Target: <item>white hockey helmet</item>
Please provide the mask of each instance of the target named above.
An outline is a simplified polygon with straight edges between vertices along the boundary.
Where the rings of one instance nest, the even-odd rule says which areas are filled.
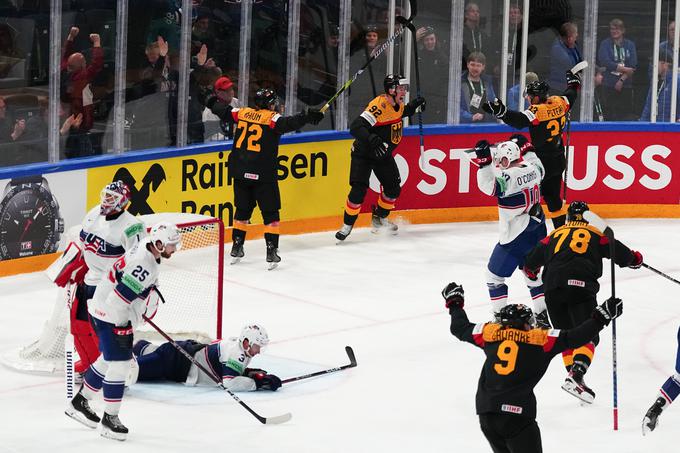
[[[495,165],[503,169],[505,169],[509,167],[511,163],[517,160],[521,157],[519,148],[515,142],[511,141],[506,141],[498,144],[494,147],[491,148],[492,152],[493,161]]]
[[[268,335],[266,330],[262,327],[256,324],[251,324],[253,325],[248,325],[243,328],[239,337],[239,345],[243,350],[243,341],[248,340],[250,345],[258,345],[261,349],[268,345],[269,341]]]
[[[157,248],[159,252],[164,252],[166,245],[175,245],[178,251],[181,247],[181,237],[176,226],[168,222],[160,222],[152,226],[149,236],[150,242]],[[157,240],[161,242],[163,248],[159,249],[156,245]]]

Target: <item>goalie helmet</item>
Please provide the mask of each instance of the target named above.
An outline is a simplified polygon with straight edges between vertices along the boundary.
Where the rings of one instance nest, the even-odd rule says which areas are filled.
[[[406,78],[401,75],[397,74],[390,74],[385,77],[384,82],[384,87],[385,93],[389,93],[389,89],[395,89],[399,86],[405,86],[408,91],[409,86],[409,82]]]
[[[587,203],[583,201],[573,201],[569,206],[567,212],[567,221],[577,221],[584,222],[583,213],[589,210]]]
[[[256,324],[252,324],[244,327],[241,332],[239,339],[239,344],[243,349],[243,344],[245,340],[248,340],[251,345],[255,344],[262,348],[268,345],[269,341],[268,334],[264,328]]]
[[[505,169],[509,167],[511,163],[515,162],[516,160],[520,159],[520,150],[517,144],[513,141],[507,141],[497,144],[495,148],[492,148],[492,155],[494,164],[500,168]]]
[[[168,245],[175,245],[178,251],[181,247],[181,237],[176,226],[168,222],[159,222],[152,227],[149,236],[149,240],[159,252],[163,252]],[[160,249],[156,246],[156,241],[160,241],[162,245]]]
[[[533,327],[535,324],[535,319],[532,311],[528,306],[521,304],[510,304],[503,307],[500,311],[500,323],[502,326],[512,328],[524,330],[526,325]]]
[[[260,88],[256,93],[254,101],[255,106],[261,109],[270,110],[272,105],[277,106],[278,104],[278,97],[273,89],[267,88]]]
[[[106,185],[102,190],[100,194],[100,213],[103,215],[108,215],[120,213],[125,209],[129,202],[130,198],[130,191],[126,184],[119,180]]]

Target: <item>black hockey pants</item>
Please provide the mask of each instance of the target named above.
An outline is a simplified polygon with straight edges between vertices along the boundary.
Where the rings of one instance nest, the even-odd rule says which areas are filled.
[[[481,429],[491,446],[494,453],[542,453],[542,445],[539,427],[535,419],[511,414],[489,413],[479,415]]]

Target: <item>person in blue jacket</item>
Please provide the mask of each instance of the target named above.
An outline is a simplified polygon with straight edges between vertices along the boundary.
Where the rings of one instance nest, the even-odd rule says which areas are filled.
[[[672,120],[670,116],[671,112],[672,91],[673,57],[671,53],[664,51],[659,54],[658,69],[657,104],[657,110],[656,122],[677,122],[680,118],[680,73],[679,75],[678,90],[676,94],[676,114]],[[651,105],[653,93],[653,88],[650,80],[650,85],[645,104],[640,121],[651,121]]]
[[[467,71],[463,71],[461,83],[460,120],[461,123],[492,123],[497,121],[493,115],[486,112],[481,107],[497,97],[493,88],[492,78],[484,73],[486,65],[486,57],[482,52],[472,51],[467,58]]]
[[[602,41],[599,47],[598,54],[599,65],[606,67],[603,83],[603,103],[604,113],[608,120],[617,121],[630,120],[637,117],[633,110],[633,90],[632,79],[638,65],[636,46],[634,42],[625,38],[625,27],[623,21],[619,19],[613,19],[610,23],[610,36]]]

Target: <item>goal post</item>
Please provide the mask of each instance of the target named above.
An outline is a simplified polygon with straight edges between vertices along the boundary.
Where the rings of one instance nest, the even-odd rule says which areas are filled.
[[[161,213],[140,216],[148,231],[152,225],[160,221],[166,221],[176,225],[182,238],[182,248],[161,264],[158,286],[166,301],[158,310],[154,322],[178,339],[191,338],[206,342],[222,338],[224,255],[225,224],[219,219],[200,215],[180,213]],[[54,292],[56,300],[38,339],[23,347],[0,354],[0,363],[17,371],[46,374],[64,371],[64,352],[65,340],[69,332],[68,290],[56,287]],[[143,323],[135,332],[135,339],[142,338],[152,340],[160,339],[153,328]],[[81,229],[77,227],[70,230],[77,235]]]

